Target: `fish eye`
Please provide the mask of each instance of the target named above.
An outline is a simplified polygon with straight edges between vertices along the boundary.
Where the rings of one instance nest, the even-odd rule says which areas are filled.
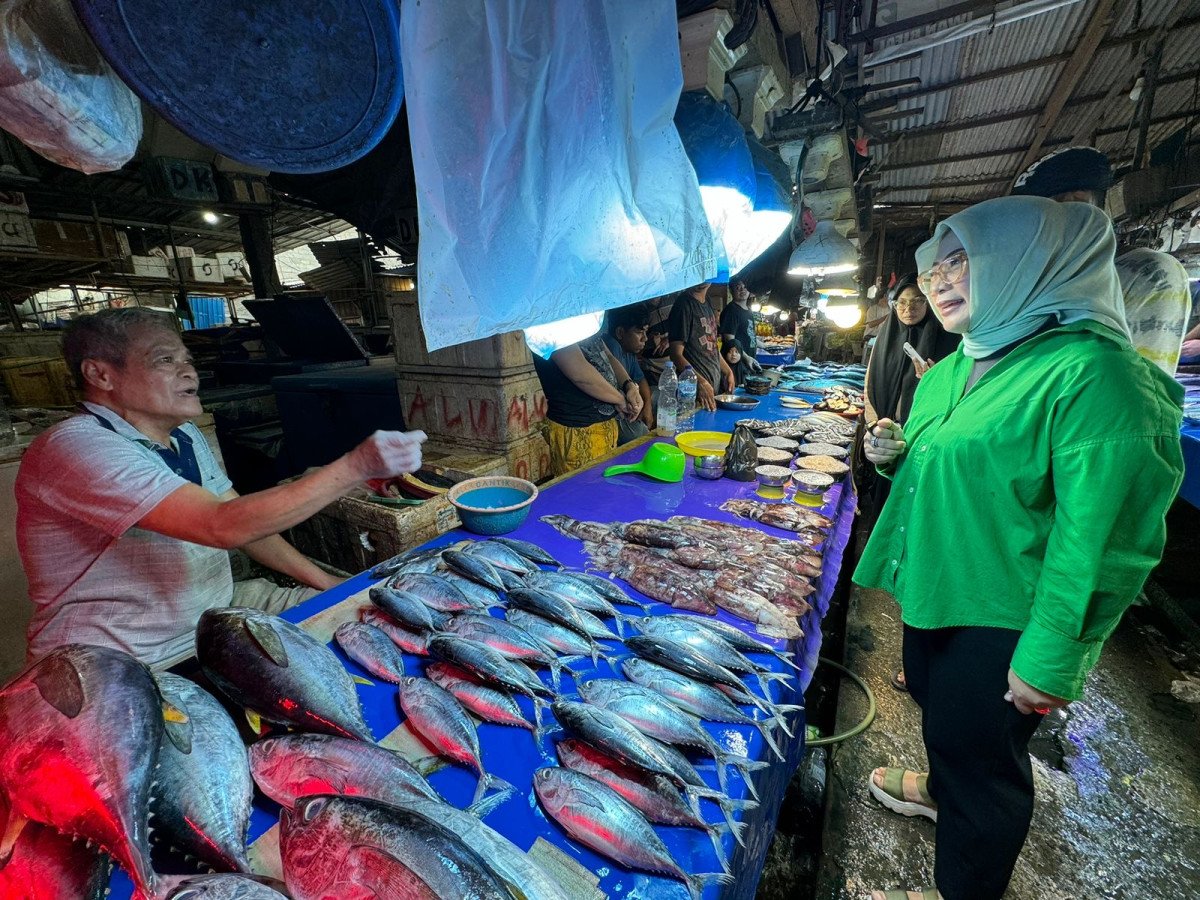
[[[313,798],[306,802],[300,812],[302,821],[306,823],[311,822],[323,810],[327,803],[327,798]]]

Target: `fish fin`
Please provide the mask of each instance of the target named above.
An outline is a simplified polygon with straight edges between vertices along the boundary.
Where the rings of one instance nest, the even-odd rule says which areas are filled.
[[[281,667],[288,667],[289,661],[286,650],[281,639],[272,626],[266,622],[261,622],[254,619],[246,619],[244,622],[246,630],[257,645],[275,664]]]
[[[723,886],[736,883],[736,879],[730,874],[723,872],[721,873],[708,873],[693,875],[684,875],[690,897],[694,900],[700,900],[705,886],[713,881]]]
[[[193,727],[189,717],[184,711],[164,700],[162,704],[164,731],[171,743],[183,754],[190,754],[193,746]]]
[[[81,675],[73,663],[63,655],[53,655],[43,661],[38,667],[33,679],[43,699],[65,716],[73,719],[79,715],[86,699]]]
[[[801,666],[794,662],[794,655],[789,652],[783,651],[772,651],[774,656],[782,662],[799,672],[803,671]]]
[[[472,808],[479,803],[489,789],[495,789],[505,800],[515,792],[516,788],[508,782],[497,776],[481,771],[478,784],[471,804]]]
[[[487,797],[481,799],[467,807],[465,811],[473,815],[481,820],[509,799],[511,793],[503,792],[498,792]]]
[[[351,679],[357,684],[368,686],[374,686],[374,682],[370,680],[360,676],[356,675],[351,675]]]
[[[244,710],[246,720],[254,734],[258,736],[265,734],[268,728],[260,714],[249,708]]]
[[[706,825],[705,830],[709,836],[711,841],[717,858],[722,870],[726,873],[730,873],[729,861],[724,849],[722,838],[722,832],[728,831],[729,827],[725,825]]]
[[[737,827],[737,822],[733,817],[733,813],[738,807],[736,802],[727,797],[721,797],[717,801],[727,825],[735,840],[741,847],[745,848],[745,842],[740,830]]]
[[[771,732],[772,728],[771,723],[771,719],[767,721],[759,721],[755,723],[761,734],[765,742],[780,761],[784,761],[786,758],[776,742]]]

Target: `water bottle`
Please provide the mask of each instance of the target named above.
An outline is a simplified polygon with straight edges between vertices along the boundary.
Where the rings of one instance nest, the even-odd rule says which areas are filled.
[[[678,403],[676,429],[677,434],[692,430],[696,406],[697,384],[698,386],[697,374],[692,366],[687,366],[680,375],[678,381]]]
[[[657,429],[661,434],[669,436],[674,435],[677,415],[677,379],[675,370],[672,362],[668,360],[664,365],[658,384],[659,393],[656,413],[657,417]]]

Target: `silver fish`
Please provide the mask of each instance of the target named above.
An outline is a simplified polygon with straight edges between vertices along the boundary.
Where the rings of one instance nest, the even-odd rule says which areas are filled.
[[[405,674],[403,656],[391,638],[382,630],[370,624],[352,621],[338,625],[334,635],[335,641],[345,654],[369,673],[382,680],[398,684]]]
[[[525,580],[526,585],[562,597],[578,608],[600,616],[617,617],[621,615],[606,598],[584,581],[575,578],[573,574],[564,572],[540,571],[529,576]]]
[[[405,652],[420,656],[427,655],[427,646],[430,634],[413,632],[401,626],[379,609],[374,607],[365,607],[360,610],[360,622],[378,628],[400,649]]]
[[[675,617],[645,617],[638,623],[642,634],[687,644],[711,662],[732,672],[753,674],[759,681],[761,688],[766,692],[766,682],[793,680],[792,674],[773,672],[767,667],[752,661],[715,632],[683,623]]]
[[[506,613],[506,619],[514,625],[521,628],[559,653],[579,657],[591,656],[593,663],[597,663],[603,648],[589,636],[580,634],[555,622],[521,609],[509,609]]]
[[[102,900],[108,892],[112,866],[111,860],[68,835],[59,833],[52,827],[31,822],[25,825],[11,850],[11,854],[0,870],[0,897],[24,900]]]
[[[246,749],[236,726],[220,703],[211,695],[187,679],[165,672],[154,675],[164,700],[187,716],[187,722],[166,721],[159,756],[157,795],[152,805],[157,830],[174,846],[221,871],[249,872],[245,841],[250,817],[253,787]]]
[[[622,673],[631,681],[656,691],[680,708],[705,720],[748,725],[758,728],[765,742],[781,761],[786,757],[779,747],[772,732],[772,725],[784,725],[776,719],[757,720],[745,714],[720,690],[664,667],[637,657],[622,660],[620,666]]]
[[[540,695],[550,695],[554,692],[526,668],[521,667],[517,661],[509,660],[489,646],[451,634],[440,634],[430,640],[429,649],[432,656],[467,670],[486,681],[534,698]]]
[[[735,822],[724,825],[709,823],[700,817],[669,779],[626,764],[580,740],[570,738],[557,742],[556,749],[561,764],[606,784],[642,813],[653,824],[699,828],[709,835],[722,868],[728,872],[728,864],[722,841],[722,833],[732,833],[741,844],[744,824]],[[743,808],[753,808],[756,804],[747,801]]]
[[[479,803],[490,786],[504,792],[513,791],[512,785],[485,771],[475,725],[461,704],[448,691],[428,680],[409,676],[401,683],[399,699],[401,707],[414,730],[441,755],[473,770],[480,777],[472,803]]]
[[[392,579],[389,586],[396,590],[411,593],[432,609],[444,613],[483,608],[478,602],[469,597],[456,585],[440,575],[419,573],[406,573]]]
[[[450,569],[467,578],[493,590],[498,591],[505,590],[505,584],[496,570],[487,560],[467,555],[461,551],[450,549],[442,552],[441,559]]]
[[[780,651],[765,642],[757,640],[745,632],[730,624],[712,618],[687,615],[667,615],[656,618],[667,620],[673,620],[679,623],[680,627],[702,629],[715,634],[741,653],[763,653],[770,654],[800,672],[800,668],[793,660],[793,654],[786,651]]]
[[[502,544],[512,549],[529,561],[542,565],[547,565],[562,568],[562,564],[542,548],[529,542],[522,540],[505,536],[495,536],[489,539],[493,542]]]
[[[629,596],[617,585],[608,579],[591,573],[576,571],[571,571],[567,573],[573,578],[584,583],[613,604],[637,606],[643,610],[647,610],[651,604],[643,603]]]
[[[40,658],[0,689],[0,780],[8,812],[8,830],[2,851],[6,853],[27,819],[96,842],[128,872],[136,887],[151,897],[157,895],[157,877],[151,868],[148,821],[151,784],[163,731],[163,703],[149,670],[130,655],[108,648],[75,644],[58,647]]]
[[[481,856],[447,827],[412,810],[361,798],[318,795],[301,799],[294,810],[284,810],[281,815],[280,847],[286,885],[294,900],[320,900],[337,897],[372,897],[402,900],[437,897],[441,900],[512,900],[512,893]]]
[[[714,663],[688,645],[675,641],[643,634],[629,638],[625,643],[627,647],[639,656],[706,683],[725,686],[744,692],[745,687],[736,674]],[[764,702],[748,694],[755,704],[767,711]]]
[[[490,540],[470,543],[462,550],[468,555],[477,557],[488,561],[495,569],[503,569],[521,576],[538,571],[538,568],[510,547],[498,542]]]
[[[509,607],[521,609],[554,621],[582,635],[595,639],[618,639],[618,635],[614,634],[597,618],[585,610],[576,607],[561,595],[555,594],[536,588],[523,588],[508,593]]]
[[[396,555],[374,566],[367,575],[372,579],[379,579],[388,578],[394,575],[407,564],[417,562],[430,557],[436,558],[437,551],[411,549]]]
[[[453,571],[444,569],[439,571],[438,575],[456,586],[462,593],[466,595],[475,607],[474,611],[485,612],[491,608],[505,605],[497,592],[476,582],[466,578]]]
[[[485,721],[497,724],[521,728],[534,732],[536,727],[523,717],[520,708],[511,694],[482,682],[466,671],[448,663],[431,663],[426,668],[426,677],[453,695],[466,709]]]
[[[280,618],[253,609],[230,607],[206,610],[201,616],[196,635],[197,656],[208,678],[233,701],[271,721],[293,725],[302,730],[336,734],[368,741],[374,740],[363,717],[354,683],[331,650],[296,626]]]
[[[507,620],[488,615],[476,614],[458,614],[447,621],[444,626],[445,631],[489,646],[509,660],[520,660],[551,669],[555,691],[559,689],[561,673],[564,667],[555,654],[554,649]]]
[[[405,591],[382,585],[370,587],[368,595],[371,602],[405,627],[419,631],[429,631],[441,626],[446,614],[431,609],[416,595]]]
[[[187,877],[170,893],[168,900],[287,900],[286,887],[282,882],[260,876],[250,876],[226,873],[222,874]]]
[[[613,790],[599,781],[570,769],[549,767],[537,770],[534,775],[534,789],[543,808],[569,835],[596,852],[632,869],[666,875],[685,883],[693,900],[699,900],[705,883],[716,882],[723,885],[734,884],[734,878],[725,873],[691,875],[682,869],[642,814]]]
[[[579,693],[587,702],[618,714],[643,733],[665,743],[696,749],[713,758],[718,764],[717,771],[722,791],[727,793],[725,766],[731,765],[739,769],[750,792],[757,800],[758,792],[749,773],[766,768],[766,764],[723,750],[703,727],[699,718],[678,708],[657,692],[643,686],[619,679],[595,679],[578,683]]]

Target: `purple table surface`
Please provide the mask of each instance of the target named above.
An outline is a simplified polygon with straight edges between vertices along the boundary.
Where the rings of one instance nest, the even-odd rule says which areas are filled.
[[[527,521],[512,535],[540,545],[567,566],[583,568],[587,562],[580,542],[561,535],[538,518],[555,513],[604,522],[689,515],[754,527],[784,539],[788,533],[739,519],[718,509],[726,499],[754,497],[755,483],[699,480],[689,472],[681,484],[663,484],[633,474],[605,480],[601,472],[609,465],[637,461],[646,450],[641,443],[617,457],[581,471],[542,490]],[[531,789],[534,770],[557,762],[552,751],[539,753],[528,731],[482,723],[478,730],[486,770],[513,784],[518,792],[486,817],[485,822],[525,851],[541,836],[600,877],[599,889],[610,897],[687,899],[685,885],[672,879],[629,870],[574,842],[543,813]],[[705,898],[753,898],[763,868],[787,785],[804,752],[805,717],[800,709],[787,717],[792,739],[776,728],[775,737],[786,757],[782,762],[769,750],[757,729],[747,726],[704,723],[720,746],[769,764],[753,774],[761,800],[759,807],[735,814],[746,826],[742,848],[726,832],[722,841],[736,883],[725,887],[708,885]],[[802,619],[806,637],[797,642],[768,641],[779,649],[789,649],[801,671],[797,672],[767,653],[755,657],[773,671],[796,674],[796,679],[768,685],[775,702],[800,705],[816,665],[821,643],[820,622],[832,599],[854,518],[857,497],[849,483],[837,483],[827,494],[823,512],[836,520],[825,543],[823,571],[809,600],[814,608]],[[709,837],[699,829],[659,827],[655,829],[684,870],[692,874],[721,871]],[[378,737],[389,733],[401,723],[395,686],[377,683],[357,686],[367,722]],[[456,807],[466,807],[474,791],[477,777],[460,766],[449,765],[430,775],[431,785]],[[364,573],[284,613],[285,618],[298,623],[375,583]],[[755,413],[700,413],[696,427],[731,429],[735,420],[750,415],[771,419],[791,416],[772,395]],[[617,642],[605,642],[612,655],[595,666],[588,660],[571,663],[571,671],[580,677],[621,677],[615,665],[626,652]],[[278,807],[257,796],[250,826],[251,842],[278,820]],[[740,774],[729,772],[727,793],[737,801],[750,797]],[[119,870],[113,877],[112,898],[130,897],[129,882]],[[425,545],[436,546],[478,537],[459,529]],[[705,799],[700,810],[707,822],[722,823],[719,807]],[[715,769],[694,757],[703,778],[718,787]],[[370,676],[331,645],[352,675]],[[718,618],[750,631],[748,623],[721,611]],[[419,658],[405,656],[410,675],[422,671]],[[656,602],[649,615],[674,613],[674,609]],[[563,694],[575,698],[570,676],[564,676]],[[527,718],[532,719],[532,705],[523,697],[518,700]],[[558,731],[545,740],[548,746],[563,735]],[[617,581],[631,596],[648,599]]]
[[[1181,430],[1181,441],[1185,467],[1184,478],[1180,488],[1179,495],[1194,506],[1200,509],[1200,424],[1185,418]],[[1176,376],[1186,389],[1185,404],[1200,401],[1200,376],[1194,375]]]

